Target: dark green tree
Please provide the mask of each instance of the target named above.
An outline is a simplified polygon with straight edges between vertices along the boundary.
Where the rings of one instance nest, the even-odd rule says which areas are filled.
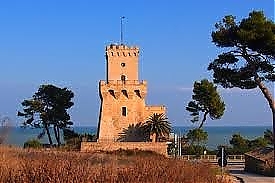
[[[156,142],[159,141],[159,137],[168,136],[170,133],[172,129],[171,124],[168,120],[164,113],[159,113],[161,114],[155,113],[153,113],[148,119],[145,123],[144,126],[145,131],[149,133],[151,135],[155,136],[155,139],[152,140]]]
[[[262,147],[266,147],[268,145],[268,141],[264,138],[262,137],[258,137],[258,138],[251,140],[250,140],[248,145],[250,149],[250,150],[254,150],[254,149]]]
[[[80,138],[80,134],[76,133],[73,129],[68,128],[64,128],[63,131],[63,138],[65,142],[66,143],[67,143],[72,139],[79,138],[79,140],[81,140]]]
[[[189,130],[187,134],[186,135],[188,141],[188,145],[187,146],[183,146],[183,148],[182,150],[184,154],[198,155],[202,155],[204,150],[206,150],[206,143],[208,139],[208,135],[206,131],[205,131],[201,128],[197,128]]]
[[[259,88],[267,101],[272,112],[273,120],[273,144],[275,149],[274,133],[275,131],[275,103],[270,89],[266,86],[266,82],[275,82],[275,74],[273,62],[275,58],[275,26],[274,22],[266,17],[262,11],[252,11],[247,18],[243,18],[240,22],[236,22],[235,17],[231,15],[226,16],[219,22],[215,26],[216,30],[212,32],[212,41],[215,45],[223,50],[214,61],[209,64],[208,69],[213,71],[214,82],[219,84],[226,88],[230,88],[237,87],[243,89],[248,89]],[[275,150],[274,152],[274,162],[275,160]]]
[[[268,142],[265,138],[261,137],[259,137],[255,139],[250,140],[245,138],[238,133],[239,134],[233,134],[231,139],[230,142],[232,149],[230,149],[232,155],[233,154],[243,154],[250,151],[254,150],[258,148],[266,147],[268,143]]]
[[[201,114],[202,112],[203,118],[200,123],[199,128],[201,128],[206,120],[208,115],[212,120],[216,119],[220,119],[224,113],[225,109],[225,105],[220,96],[217,90],[217,88],[213,83],[208,81],[207,79],[204,79],[199,82],[198,81],[194,82],[193,90],[192,101],[189,102],[187,107],[185,108],[192,114],[190,115],[194,117],[191,121],[194,123],[199,121],[200,112]]]
[[[233,134],[231,140],[230,139],[230,144],[231,144],[233,149],[232,150],[234,153],[239,154],[243,154],[249,151],[249,145],[248,147],[249,141],[250,140],[246,139],[239,134]]]
[[[23,123],[23,126],[31,126],[35,128],[42,128],[43,130],[39,137],[43,136],[46,132],[49,142],[52,146],[53,143],[50,131],[51,128],[53,128],[55,138],[59,146],[61,144],[60,135],[60,130],[65,128],[73,124],[70,120],[70,116],[67,112],[68,109],[73,106],[73,102],[71,101],[74,96],[73,92],[65,88],[60,88],[53,85],[41,85],[37,92],[33,96],[31,99],[25,100],[22,103],[23,108],[23,112],[18,111],[18,116],[24,117],[26,119]]]
[[[189,132],[187,134],[187,139],[190,141],[191,145],[198,145],[196,146],[204,145],[208,139],[208,135],[207,132],[200,128],[194,128],[196,129],[189,130]]]

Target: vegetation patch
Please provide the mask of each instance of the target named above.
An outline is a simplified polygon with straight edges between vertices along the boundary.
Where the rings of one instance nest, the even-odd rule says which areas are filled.
[[[146,152],[146,156],[140,151],[134,151],[136,154],[132,156],[124,156],[131,151],[124,151],[120,150],[108,153],[89,153],[69,152],[55,151],[51,150],[47,151],[40,149],[41,150],[29,149],[19,149],[4,147],[0,147],[0,178],[0,182],[11,183],[23,182],[28,183],[55,182],[63,183],[74,182],[82,183],[93,182],[101,182],[112,183],[116,182],[127,183],[150,183],[155,182],[162,183],[166,182],[173,183],[177,182],[186,183],[198,183],[202,182],[207,183],[214,183],[216,182],[223,183],[227,182],[219,179],[214,172],[215,168],[202,162],[187,162],[187,161],[164,157]]]

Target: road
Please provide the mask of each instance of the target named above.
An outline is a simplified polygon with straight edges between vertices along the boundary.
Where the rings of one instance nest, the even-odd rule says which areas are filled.
[[[230,172],[230,174],[236,177],[240,178],[246,183],[275,183],[275,177],[268,177],[250,173],[244,172],[244,159],[243,157],[238,159],[236,158],[230,159],[228,160],[228,164],[225,169],[226,170]],[[210,156],[208,158],[208,159],[211,164],[218,166],[217,160],[218,159],[212,156],[212,158],[209,158]],[[187,159],[188,159],[193,156],[188,155],[184,158]],[[239,155],[233,155],[233,157],[241,156]],[[241,182],[240,180],[239,182]]]
[[[231,166],[233,167],[229,167],[229,171],[233,176],[241,178],[246,183],[275,183],[275,178],[273,177],[268,177],[260,175],[244,172],[243,168],[241,167],[237,167]]]

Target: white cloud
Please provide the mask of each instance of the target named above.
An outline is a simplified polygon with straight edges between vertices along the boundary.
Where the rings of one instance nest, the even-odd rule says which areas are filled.
[[[253,89],[248,89],[232,88],[220,88],[222,87],[218,88],[218,90],[220,93],[227,94],[235,94],[233,93],[240,94],[258,94],[262,92],[257,88]]]
[[[188,91],[193,91],[193,87],[178,87],[178,90],[183,92]]]
[[[236,87],[234,88],[228,88],[218,87],[218,91],[222,93],[258,93],[259,91],[259,89],[258,88],[252,89],[241,89]],[[182,92],[186,92],[193,91],[193,87],[188,87],[182,86],[184,87],[177,87],[177,90]]]

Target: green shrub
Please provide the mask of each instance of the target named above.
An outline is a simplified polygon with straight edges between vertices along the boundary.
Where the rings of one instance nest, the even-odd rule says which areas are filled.
[[[184,155],[185,154],[192,155],[196,155],[200,156],[198,155],[203,155],[203,153],[206,149],[206,148],[205,146],[197,145],[189,145],[191,146],[187,146],[182,149]]]
[[[39,140],[35,139],[33,139],[26,141],[24,144],[24,148],[41,148],[42,146],[42,145]]]

